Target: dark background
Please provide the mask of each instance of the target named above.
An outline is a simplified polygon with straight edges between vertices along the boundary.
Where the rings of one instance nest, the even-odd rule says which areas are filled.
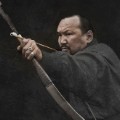
[[[77,10],[83,15],[92,20],[93,23],[96,29],[97,36],[98,40],[107,44],[112,47],[118,56],[120,57],[120,6],[119,1],[111,0],[1,0],[3,4],[3,8],[11,18],[19,33],[26,37],[29,37],[37,41],[48,45],[57,49],[58,49],[56,30],[56,24],[62,9],[63,10],[67,10],[66,9],[70,11]],[[42,85],[36,73],[34,68],[31,63],[26,60],[17,52],[16,48],[19,43],[13,38],[9,36],[11,30],[0,15],[0,120],[59,120],[68,120],[68,116],[63,112],[51,98],[48,94],[45,89]]]

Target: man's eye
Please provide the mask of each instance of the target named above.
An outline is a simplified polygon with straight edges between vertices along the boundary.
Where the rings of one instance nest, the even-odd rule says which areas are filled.
[[[72,33],[67,33],[64,35],[69,35],[67,36],[74,34]]]

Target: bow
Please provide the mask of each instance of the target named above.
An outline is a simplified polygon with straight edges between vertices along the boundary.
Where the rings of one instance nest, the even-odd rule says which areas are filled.
[[[75,111],[75,110],[67,101],[62,95],[56,87],[50,78],[38,62],[34,57],[32,60],[32,62],[35,67],[39,77],[40,77],[41,80],[43,84],[48,92],[52,97],[65,112],[74,120],[85,120],[82,116]],[[19,41],[20,43],[23,39],[23,37],[19,34],[18,33],[15,27],[11,21],[8,15],[3,11],[2,6],[1,8],[2,3],[0,1],[0,14],[3,18],[6,21],[13,32],[9,35],[16,37]],[[56,50],[52,48],[52,49],[49,47],[45,45],[43,45],[41,46],[55,51]],[[39,42],[38,45],[41,45]]]

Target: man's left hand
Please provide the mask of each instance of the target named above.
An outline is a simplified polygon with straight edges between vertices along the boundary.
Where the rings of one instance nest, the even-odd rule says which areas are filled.
[[[39,62],[42,58],[42,53],[39,47],[37,46],[35,41],[33,40],[24,38],[21,42],[21,43],[17,48],[18,51],[22,51],[23,56],[29,60],[31,60],[34,56]]]

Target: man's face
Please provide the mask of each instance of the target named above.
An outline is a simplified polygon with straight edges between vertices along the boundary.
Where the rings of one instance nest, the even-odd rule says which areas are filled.
[[[59,24],[57,29],[58,35],[58,42],[62,50],[62,51],[70,53],[70,54],[74,54],[80,50],[84,49],[87,46],[88,40],[87,41],[88,38],[86,34],[83,34],[80,28],[81,24],[80,22],[80,18],[77,16],[71,16],[73,17],[69,17],[61,20]]]

